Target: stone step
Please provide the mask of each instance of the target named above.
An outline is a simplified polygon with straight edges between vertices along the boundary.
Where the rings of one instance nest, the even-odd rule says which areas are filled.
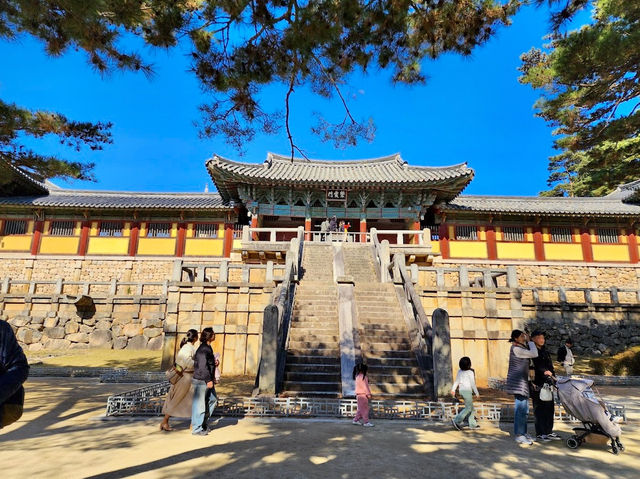
[[[415,357],[411,358],[401,357],[383,357],[368,355],[367,356],[366,362],[371,370],[376,370],[373,368],[382,367],[417,367],[417,361]]]
[[[411,346],[408,341],[395,343],[372,341],[371,338],[367,338],[362,340],[367,346],[370,351],[393,351],[398,352],[400,351],[411,352]]]
[[[404,376],[411,375],[422,375],[419,367],[415,365],[417,362],[412,366],[377,365],[372,364],[368,361],[369,370],[367,374],[373,376],[383,375],[381,376],[390,375]]]
[[[314,369],[313,371],[285,370],[285,376],[284,378],[286,382],[322,382],[341,383],[341,374],[339,370],[331,372],[321,371]]]
[[[291,364],[295,364],[316,365],[324,367],[327,365],[335,365],[340,366],[340,359],[337,355],[336,357],[315,355],[311,354],[303,355],[305,354],[296,354],[289,352],[287,354],[286,363],[287,365]]]
[[[376,349],[368,347],[363,347],[363,350],[367,353],[367,357],[384,358],[411,358],[415,356],[412,350],[404,349]]]
[[[340,392],[324,391],[306,391],[302,392],[298,391],[292,391],[284,390],[281,395],[281,397],[296,397],[298,396],[303,397],[328,398],[338,398],[342,397],[341,390]]]
[[[340,375],[341,369],[339,361],[334,364],[312,363],[288,363],[285,368],[285,372],[296,373],[311,373],[330,374],[334,374]]]
[[[422,385],[423,383],[422,378],[417,375],[399,375],[393,374],[373,373],[368,373],[369,381],[373,384],[387,384],[410,385]],[[388,371],[383,371],[385,373]]]
[[[295,355],[308,356],[314,356],[332,358],[339,358],[339,349],[334,347],[335,348],[293,348],[289,347],[287,351]]]
[[[305,341],[310,342],[312,341],[320,343],[327,343],[329,342],[338,344],[339,340],[339,334],[318,334],[316,330],[306,330],[299,328],[291,328],[289,335],[289,340],[293,342]]]
[[[312,340],[305,340],[301,341],[290,339],[289,342],[289,350],[295,351],[304,350],[339,350],[339,345],[337,341],[323,342]]]
[[[417,384],[409,385],[393,383],[370,383],[370,388],[374,396],[380,393],[395,394],[425,394],[425,390],[423,384]]]
[[[326,321],[322,322],[306,321],[303,319],[299,319],[291,322],[291,331],[298,330],[307,334],[331,335],[338,334],[338,328],[337,321]]]
[[[320,316],[299,315],[295,316],[292,322],[292,327],[308,328],[329,329],[338,329],[338,322],[337,315],[328,315],[324,317]]]
[[[316,382],[306,381],[304,382],[298,381],[285,382],[284,388],[286,391],[301,392],[313,391],[324,392],[341,392],[341,383],[333,381],[325,382]]]

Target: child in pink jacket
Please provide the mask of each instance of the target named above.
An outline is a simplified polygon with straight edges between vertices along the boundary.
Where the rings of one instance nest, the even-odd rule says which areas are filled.
[[[369,421],[369,406],[368,401],[372,398],[367,376],[366,376],[368,368],[365,364],[357,363],[353,370],[353,377],[355,380],[355,389],[357,401],[357,411],[353,421],[353,425],[360,425],[360,420],[363,420],[363,427],[371,427],[375,426]]]

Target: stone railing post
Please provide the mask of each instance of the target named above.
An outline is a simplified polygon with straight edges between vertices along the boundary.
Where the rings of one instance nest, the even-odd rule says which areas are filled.
[[[270,242],[276,242],[276,230],[274,229],[273,228],[270,232]]]
[[[277,306],[273,305],[268,305],[264,310],[263,317],[262,340],[261,355],[259,365],[259,394],[271,395],[275,395],[276,391],[276,385],[278,337],[278,316],[279,312]]]
[[[465,265],[461,265],[459,268],[459,286],[462,288],[468,288],[469,286],[469,278],[468,267]]]
[[[266,270],[265,281],[268,282],[272,282],[274,279],[274,264],[272,260],[268,260],[266,266]]]
[[[0,289],[0,293],[4,294],[8,294],[9,293],[11,277],[5,277],[2,283],[2,285]]]
[[[218,281],[223,282],[228,282],[229,274],[229,267],[228,260],[225,259],[220,262],[218,278]]]
[[[585,303],[590,304],[592,303],[592,297],[591,290],[589,289],[585,289],[583,290]]]
[[[517,288],[518,286],[517,270],[515,266],[507,266],[507,287],[512,288]]]
[[[435,394],[439,397],[446,396],[450,391],[453,381],[451,355],[451,346],[450,333],[449,316],[446,310],[439,308],[432,312],[433,341],[432,346],[434,377],[434,386]]]
[[[182,267],[183,261],[180,259],[176,259],[173,264],[173,268],[172,275],[171,277],[172,281],[178,281],[178,282],[182,280]]]
[[[242,242],[249,242],[251,241],[250,228],[248,225],[244,225],[242,231]]]
[[[566,303],[567,302],[566,289],[565,291],[564,287],[558,287],[558,301],[562,303]]]
[[[612,304],[617,304],[619,303],[619,299],[618,288],[614,286],[613,285],[610,289],[610,300]]]

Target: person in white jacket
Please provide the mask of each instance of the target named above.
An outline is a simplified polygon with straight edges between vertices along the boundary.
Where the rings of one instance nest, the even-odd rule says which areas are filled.
[[[478,428],[474,413],[473,402],[473,398],[472,394],[475,393],[476,397],[480,397],[476,386],[474,370],[471,367],[471,361],[469,357],[462,357],[459,362],[459,370],[451,390],[451,395],[454,396],[457,388],[464,400],[464,409],[457,414],[452,420],[453,426],[459,431],[464,420],[468,418],[469,427],[473,429]]]

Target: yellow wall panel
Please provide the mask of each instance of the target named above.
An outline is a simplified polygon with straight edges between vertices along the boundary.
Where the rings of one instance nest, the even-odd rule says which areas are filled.
[[[439,240],[433,240],[431,241],[432,251],[435,253],[439,253],[441,252]]]
[[[27,224],[27,234],[29,235],[34,233],[35,223],[34,221],[28,221]]]
[[[10,235],[6,236],[0,236],[0,251],[24,251],[29,252],[31,248],[32,239],[32,235]]]
[[[142,255],[168,255],[173,256],[176,252],[176,238],[139,238],[138,243],[137,254]]]
[[[241,238],[236,238],[238,239],[234,239],[232,245],[232,249],[240,249],[241,247],[242,242]]]
[[[187,238],[185,244],[185,256],[223,256],[223,251],[224,241],[221,239],[209,239]]]
[[[497,243],[497,255],[498,259],[512,259],[535,260],[535,251],[533,243]]]
[[[594,261],[630,262],[628,245],[598,244],[594,244],[592,247]]]
[[[129,238],[117,237],[90,237],[88,245],[87,254],[108,255],[128,255]]]
[[[581,244],[567,244],[557,243],[559,244],[550,243],[548,244],[544,244],[545,259],[553,261],[554,260],[583,261],[582,247]]]
[[[44,254],[77,254],[79,246],[79,238],[75,237],[42,236],[41,240],[39,253]]]
[[[451,258],[478,258],[483,259],[488,257],[486,242],[458,241],[452,241],[449,243],[450,255]]]

